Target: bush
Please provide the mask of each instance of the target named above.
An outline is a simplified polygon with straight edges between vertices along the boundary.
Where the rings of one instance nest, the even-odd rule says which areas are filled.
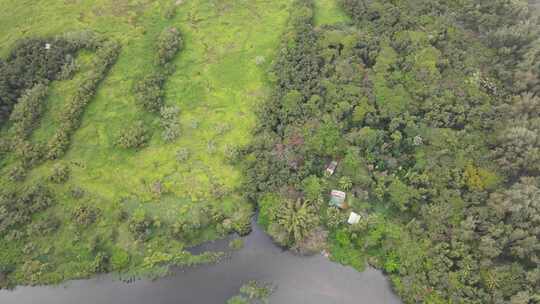
[[[49,190],[43,186],[39,185],[32,186],[5,192],[0,192],[0,234],[7,232],[10,228],[26,224],[30,221],[33,214],[44,210],[51,206],[54,202]]]
[[[186,148],[180,148],[176,153],[176,160],[180,163],[184,162],[189,158],[190,154],[189,150]]]
[[[243,248],[244,246],[244,240],[240,238],[238,238],[231,240],[229,243],[229,248],[233,249],[234,250],[239,250]]]
[[[135,122],[135,124],[124,129],[117,140],[116,144],[121,147],[126,149],[133,148],[141,148],[145,145],[149,138],[148,139],[147,131],[142,121]]]
[[[71,197],[75,199],[80,199],[85,195],[85,191],[81,187],[75,186],[73,186],[70,190]]]
[[[156,53],[156,63],[161,66],[163,66],[172,60],[176,54],[182,47],[183,42],[179,31],[176,27],[167,28],[162,31],[158,38],[157,42]]]
[[[134,92],[135,98],[137,103],[143,107],[146,111],[153,112],[159,112],[163,105],[163,96],[164,94],[162,88],[164,84],[165,80],[165,75],[161,72],[155,72],[150,74],[146,75],[140,80],[135,83]]]
[[[18,100],[11,114],[9,119],[13,124],[10,129],[10,135],[18,140],[25,139],[28,137],[36,124],[43,111],[43,101],[47,95],[48,90],[46,84],[38,84],[25,92]]]
[[[95,222],[101,213],[101,210],[97,208],[91,206],[85,205],[78,205],[72,212],[72,218],[76,223],[80,225],[87,226]]]
[[[18,164],[8,171],[8,179],[12,181],[17,182],[23,181],[26,177],[27,173],[27,169],[23,166],[20,164]]]
[[[128,222],[129,231],[134,235],[137,240],[145,241],[150,237],[154,223],[153,219],[148,216],[144,210],[138,208],[131,217]]]
[[[40,236],[52,233],[56,231],[61,225],[61,221],[54,215],[50,215],[34,222],[29,225],[27,231],[29,236]]]
[[[58,163],[54,165],[51,175],[49,176],[49,180],[54,183],[60,184],[63,183],[67,181],[69,177],[70,171],[69,167],[67,165],[60,163]]]
[[[178,107],[174,106],[163,106],[160,111],[161,117],[161,124],[164,129],[163,133],[162,133],[164,141],[171,142],[178,138],[180,134],[180,125],[178,122],[178,115],[180,111]]]
[[[117,271],[122,270],[128,267],[129,265],[130,260],[130,256],[128,252],[127,251],[123,249],[118,247],[114,247],[112,251],[112,254],[110,260],[112,270]]]

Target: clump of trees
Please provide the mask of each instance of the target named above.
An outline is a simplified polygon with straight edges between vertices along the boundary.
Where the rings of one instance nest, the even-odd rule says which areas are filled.
[[[147,129],[142,121],[137,121],[136,123],[122,130],[122,131],[117,140],[116,144],[121,147],[126,149],[133,148],[140,148],[144,146],[147,142],[149,140],[148,133]]]
[[[51,38],[38,38],[21,40],[13,48],[5,60],[0,60],[0,125],[3,125],[7,120],[17,101],[26,91],[39,84],[46,85],[51,81],[57,79],[63,67],[67,61],[68,55],[72,55],[77,51],[78,47],[70,41],[62,37],[53,37]]]
[[[171,27],[163,30],[158,37],[155,48],[156,50],[156,56],[155,60],[156,64],[154,71],[144,76],[134,84],[134,92],[137,103],[143,107],[146,111],[153,112],[159,112],[163,106],[163,99],[164,95],[163,88],[167,78],[174,70],[174,66],[170,64],[172,60],[181,49],[183,45],[181,34],[177,28]]]
[[[176,55],[183,47],[183,42],[182,38],[178,29],[174,27],[170,27],[162,31],[158,37],[156,45],[156,63],[160,66],[164,66],[172,61],[172,60]]]
[[[155,67],[153,71],[141,77],[134,85],[133,90],[136,102],[146,111],[160,114],[161,124],[163,128],[162,137],[164,141],[169,142],[174,141],[180,134],[180,127],[177,118],[179,111],[178,107],[164,106],[164,88],[167,78],[173,73],[175,68],[172,61],[177,54],[183,47],[183,41],[180,31],[174,27],[164,28],[157,38],[155,49]]]
[[[86,106],[94,96],[98,86],[105,77],[107,73],[119,56],[121,47],[117,42],[106,40],[101,43],[97,49],[95,57],[92,64],[93,68],[85,77],[79,89],[73,98],[65,106],[61,111],[60,119],[60,125],[57,130],[47,144],[47,159],[57,159],[63,155],[69,146],[72,134],[77,130],[81,122],[82,115]]]
[[[32,186],[28,186],[15,190],[5,190],[0,193],[0,234],[11,239],[18,239],[23,237],[22,232],[18,228],[27,224],[31,221],[32,215],[44,210],[53,205],[54,199],[49,190],[45,186],[39,185]]]
[[[54,165],[52,172],[49,176],[49,180],[54,183],[60,184],[66,182],[69,178],[70,172],[70,168],[66,164],[60,163],[58,163]]]
[[[180,112],[179,108],[175,106],[163,106],[160,112],[162,129],[163,127],[162,137],[165,142],[171,142],[178,138],[180,134],[180,125],[178,120],[178,116]]]
[[[97,208],[90,205],[79,205],[75,207],[71,214],[71,216],[74,222],[78,224],[83,226],[87,226],[93,223],[97,220],[101,213],[101,210]]]

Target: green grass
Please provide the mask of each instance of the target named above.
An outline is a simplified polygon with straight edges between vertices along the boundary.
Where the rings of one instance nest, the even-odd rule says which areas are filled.
[[[315,10],[315,24],[320,26],[321,25],[329,25],[343,23],[350,21],[350,19],[340,7],[336,0],[319,0],[315,1],[316,5]]]
[[[265,75],[278,48],[281,32],[287,19],[290,0],[186,0],[177,6],[177,15],[169,20],[162,16],[170,1],[85,0],[81,1],[55,0],[20,1],[0,0],[0,56],[5,56],[16,41],[24,37],[52,36],[75,30],[90,29],[106,37],[120,41],[123,47],[120,57],[86,109],[80,127],[73,137],[69,151],[61,160],[47,162],[35,168],[27,179],[28,184],[49,175],[55,162],[68,163],[71,169],[71,177],[66,184],[52,186],[59,203],[46,212],[60,218],[63,224],[54,235],[32,240],[39,256],[66,279],[85,275],[87,266],[93,257],[88,250],[87,241],[97,237],[104,239],[105,247],[122,247],[136,257],[132,264],[140,262],[150,249],[166,252],[181,250],[184,244],[172,241],[167,244],[158,238],[143,246],[132,239],[125,224],[119,224],[114,215],[120,206],[131,211],[141,208],[164,223],[170,223],[185,216],[194,204],[208,202],[218,206],[228,214],[247,204],[240,191],[241,171],[226,160],[225,149],[246,145],[251,140],[251,131],[256,124],[254,110],[269,92]],[[176,71],[168,80],[166,87],[166,104],[180,107],[181,137],[173,143],[165,143],[161,138],[158,115],[148,114],[135,104],[132,88],[135,79],[151,71],[154,55],[152,50],[157,34],[167,26],[179,26],[184,38],[185,48],[175,59]],[[72,80],[53,82],[42,121],[33,135],[33,140],[47,141],[58,126],[58,111],[75,92],[84,73],[88,71],[92,53],[83,51],[77,59],[82,68]],[[148,148],[138,151],[120,149],[114,143],[120,131],[135,120],[143,120],[153,134]],[[91,204],[101,209],[102,215],[97,223],[83,229],[70,221],[70,212],[78,204]],[[165,193],[159,198],[152,194],[149,185],[160,180],[164,185]],[[68,194],[74,186],[85,190],[86,196],[78,202]],[[210,192],[217,184],[223,185],[228,194],[218,200]],[[179,163],[175,156],[180,147],[190,151],[189,160]],[[216,237],[211,232],[201,235],[201,240]],[[13,165],[9,163],[0,170],[3,175]],[[260,56],[264,57],[264,63],[257,65],[255,59]]]

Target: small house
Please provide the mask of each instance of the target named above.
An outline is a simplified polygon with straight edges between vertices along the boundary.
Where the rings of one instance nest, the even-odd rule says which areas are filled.
[[[329,204],[330,206],[334,206],[342,209],[347,207],[346,202],[345,204],[346,193],[342,191],[336,190],[332,190]]]
[[[354,212],[351,212],[347,221],[347,223],[352,225],[355,224],[356,224],[360,221],[361,217],[360,215]]]
[[[45,49],[48,50],[52,49],[51,48],[51,44],[50,43],[46,43],[45,45]]]
[[[329,163],[326,169],[326,174],[330,176],[333,175],[337,167],[338,163],[337,161],[333,161]]]

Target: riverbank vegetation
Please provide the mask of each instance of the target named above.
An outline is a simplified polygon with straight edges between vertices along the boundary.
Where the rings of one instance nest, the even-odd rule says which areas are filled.
[[[339,4],[349,17],[319,24],[315,4],[312,0],[296,0],[273,71],[274,87],[272,94],[261,107],[252,145],[243,151],[245,156],[246,187],[260,208],[259,222],[278,244],[305,253],[328,249],[333,260],[362,269],[367,262],[389,274],[395,289],[406,303],[535,303],[540,301],[539,240],[540,149],[537,137],[540,114],[540,57],[538,16],[522,1],[430,1],[340,0]],[[346,196],[341,209],[329,205],[331,189],[343,191]],[[360,215],[360,221],[352,226],[346,223],[351,210]]]
[[[234,232],[249,233],[253,208],[239,189],[242,174],[233,164],[237,150],[250,141],[250,130],[255,123],[254,106],[265,94],[265,70],[272,60],[288,11],[288,1],[257,2],[235,1],[110,1],[77,3],[68,1],[34,1],[32,6],[17,2],[0,0],[0,81],[0,287],[19,284],[49,284],[111,271],[118,272],[122,279],[163,275],[171,265],[186,266],[218,261],[220,254],[209,253],[194,256],[185,248]]]

